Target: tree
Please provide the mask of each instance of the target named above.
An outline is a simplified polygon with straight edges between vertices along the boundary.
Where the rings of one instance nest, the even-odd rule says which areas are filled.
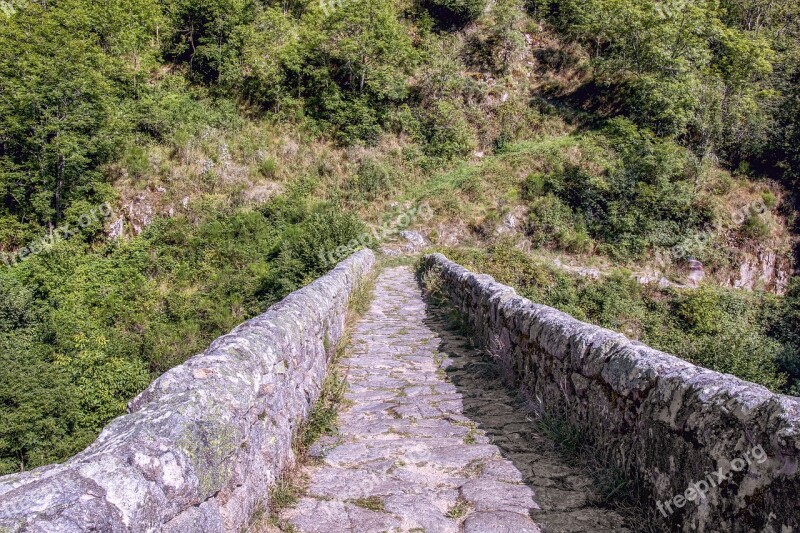
[[[114,157],[126,135],[128,126],[123,118],[117,80],[125,69],[120,63],[104,54],[93,37],[70,31],[58,14],[46,13],[33,4],[13,17],[13,23],[0,27],[0,115],[0,194],[3,200],[0,210],[23,221],[33,221],[53,227],[61,220],[67,207],[77,198],[86,198],[99,203],[103,200],[102,190],[96,186],[103,180],[97,168]]]
[[[282,99],[291,95],[292,88],[289,77],[291,72],[295,72],[302,68],[300,24],[293,16],[276,7],[271,7],[258,14],[253,24],[241,26],[237,38],[242,43],[239,61],[235,64],[231,63],[222,73],[222,83],[234,87],[241,86],[242,93],[250,101],[265,107],[279,105]]]
[[[365,141],[376,141],[387,118],[387,111],[391,106],[400,102],[408,95],[408,78],[417,56],[406,28],[398,19],[398,13],[394,3],[381,0],[367,0],[356,2],[348,2],[328,15],[311,11],[305,19],[301,40],[306,45],[304,66],[300,67],[299,77],[306,81],[305,90],[312,113],[339,128],[339,137],[346,142]]]
[[[250,0],[170,0],[166,5],[166,10],[170,23],[172,32],[169,43],[165,51],[167,56],[178,62],[187,64],[196,80],[211,83],[218,81],[221,73],[230,67],[229,63],[236,62],[240,43],[235,37],[239,35],[240,27],[252,22],[256,13],[255,4]]]

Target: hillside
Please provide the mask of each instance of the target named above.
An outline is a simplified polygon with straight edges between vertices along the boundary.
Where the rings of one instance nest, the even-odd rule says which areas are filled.
[[[0,19],[0,251],[5,265],[0,273],[0,419],[0,474],[23,470],[67,458],[82,448],[154,378],[205,348],[212,339],[323,273],[355,244],[417,252],[428,245],[518,288],[530,297],[709,367],[797,395],[800,376],[800,287],[794,279],[796,184],[800,172],[799,7],[791,1],[729,0],[718,2],[447,0],[404,1],[270,2],[239,0],[114,0],[100,4],[83,0],[5,3]],[[385,228],[386,243],[367,237],[370,227]],[[409,226],[415,246],[398,234]]]

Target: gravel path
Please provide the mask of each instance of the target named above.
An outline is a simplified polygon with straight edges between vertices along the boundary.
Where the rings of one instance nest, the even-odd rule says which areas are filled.
[[[442,321],[427,313],[421,293],[409,267],[386,269],[378,279],[373,305],[353,331],[351,354],[341,363],[347,372],[348,391],[339,418],[339,436],[324,438],[311,449],[318,463],[304,468],[310,481],[307,493],[294,508],[285,511],[282,516],[303,533],[360,533],[394,531],[438,533],[625,531],[621,517],[592,503],[597,500],[589,479],[560,460],[534,430],[512,397],[491,372],[485,372],[485,360],[457,334],[447,331]]]

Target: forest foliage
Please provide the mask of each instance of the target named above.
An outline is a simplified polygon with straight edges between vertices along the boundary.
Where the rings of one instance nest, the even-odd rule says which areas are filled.
[[[467,196],[481,190],[477,173],[460,166],[478,150],[509,158],[546,159],[553,148],[581,151],[583,160],[553,155],[550,168],[527,174],[518,195],[530,208],[528,235],[536,245],[627,260],[675,246],[689,232],[704,232],[718,220],[710,192],[701,190],[708,162],[749,178],[778,181],[792,191],[800,178],[800,21],[800,7],[792,0],[657,1],[653,0],[498,0],[487,7],[486,0],[344,0],[331,2],[238,0],[39,0],[19,3],[0,22],[0,253],[14,252],[48,236],[105,202],[117,202],[120,167],[131,178],[147,180],[153,146],[179,159],[189,144],[209,131],[242,131],[254,123],[290,125],[305,139],[326,139],[345,150],[374,147],[389,135],[405,142],[399,158],[427,180],[423,192],[448,178]],[[317,252],[345,244],[364,230],[363,221],[342,206],[384,201],[388,188],[412,195],[412,178],[395,165],[367,157],[337,190],[319,192],[314,185],[336,173],[321,163],[310,175],[300,175],[267,205],[245,207],[198,201],[186,216],[157,219],[138,236],[114,241],[95,223],[0,273],[0,474],[66,459],[87,444],[153,377],[202,350],[214,338],[325,271]],[[668,302],[616,280],[614,290],[549,278],[550,292],[530,293],[583,317],[625,329],[609,306],[638,313],[644,339],[703,364],[791,391],[799,376],[798,283],[783,300],[766,297],[751,308],[746,296],[709,289]],[[544,90],[504,100],[486,79],[518,86],[528,35],[553,34],[579,52],[538,58],[561,67],[582,56],[591,75],[570,94]],[[547,138],[546,125],[561,112],[582,129],[566,140]],[[275,161],[261,161],[260,175],[275,175]],[[748,227],[753,237],[765,233],[756,216]],[[490,97],[504,102],[488,113],[483,105]],[[443,210],[460,208],[452,197]],[[667,330],[654,324],[669,316]]]

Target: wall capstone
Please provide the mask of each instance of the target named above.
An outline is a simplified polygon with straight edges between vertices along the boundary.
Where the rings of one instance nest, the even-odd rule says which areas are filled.
[[[301,424],[318,398],[330,355],[343,333],[349,299],[354,288],[374,268],[374,253],[364,250],[349,257],[325,275],[213,342],[206,351],[162,375],[128,405],[128,414],[111,421],[92,445],[66,462],[0,478],[0,532],[171,532],[175,533],[241,531],[259,504],[268,509],[268,491],[282,471],[293,462],[292,441],[294,430]]]
[[[699,367],[671,355],[650,348],[614,332],[579,321],[555,309],[518,297],[513,289],[495,282],[490,276],[474,274],[438,253],[423,258],[423,270],[437,269],[442,279],[443,292],[469,323],[477,340],[514,371],[512,379],[526,397],[541,402],[545,410],[561,414],[584,432],[599,454],[641,481],[650,496],[641,502],[655,512],[665,529],[674,531],[781,532],[800,531],[800,508],[797,504],[800,493],[800,398],[774,394],[764,387]],[[698,495],[708,485],[704,498]]]

